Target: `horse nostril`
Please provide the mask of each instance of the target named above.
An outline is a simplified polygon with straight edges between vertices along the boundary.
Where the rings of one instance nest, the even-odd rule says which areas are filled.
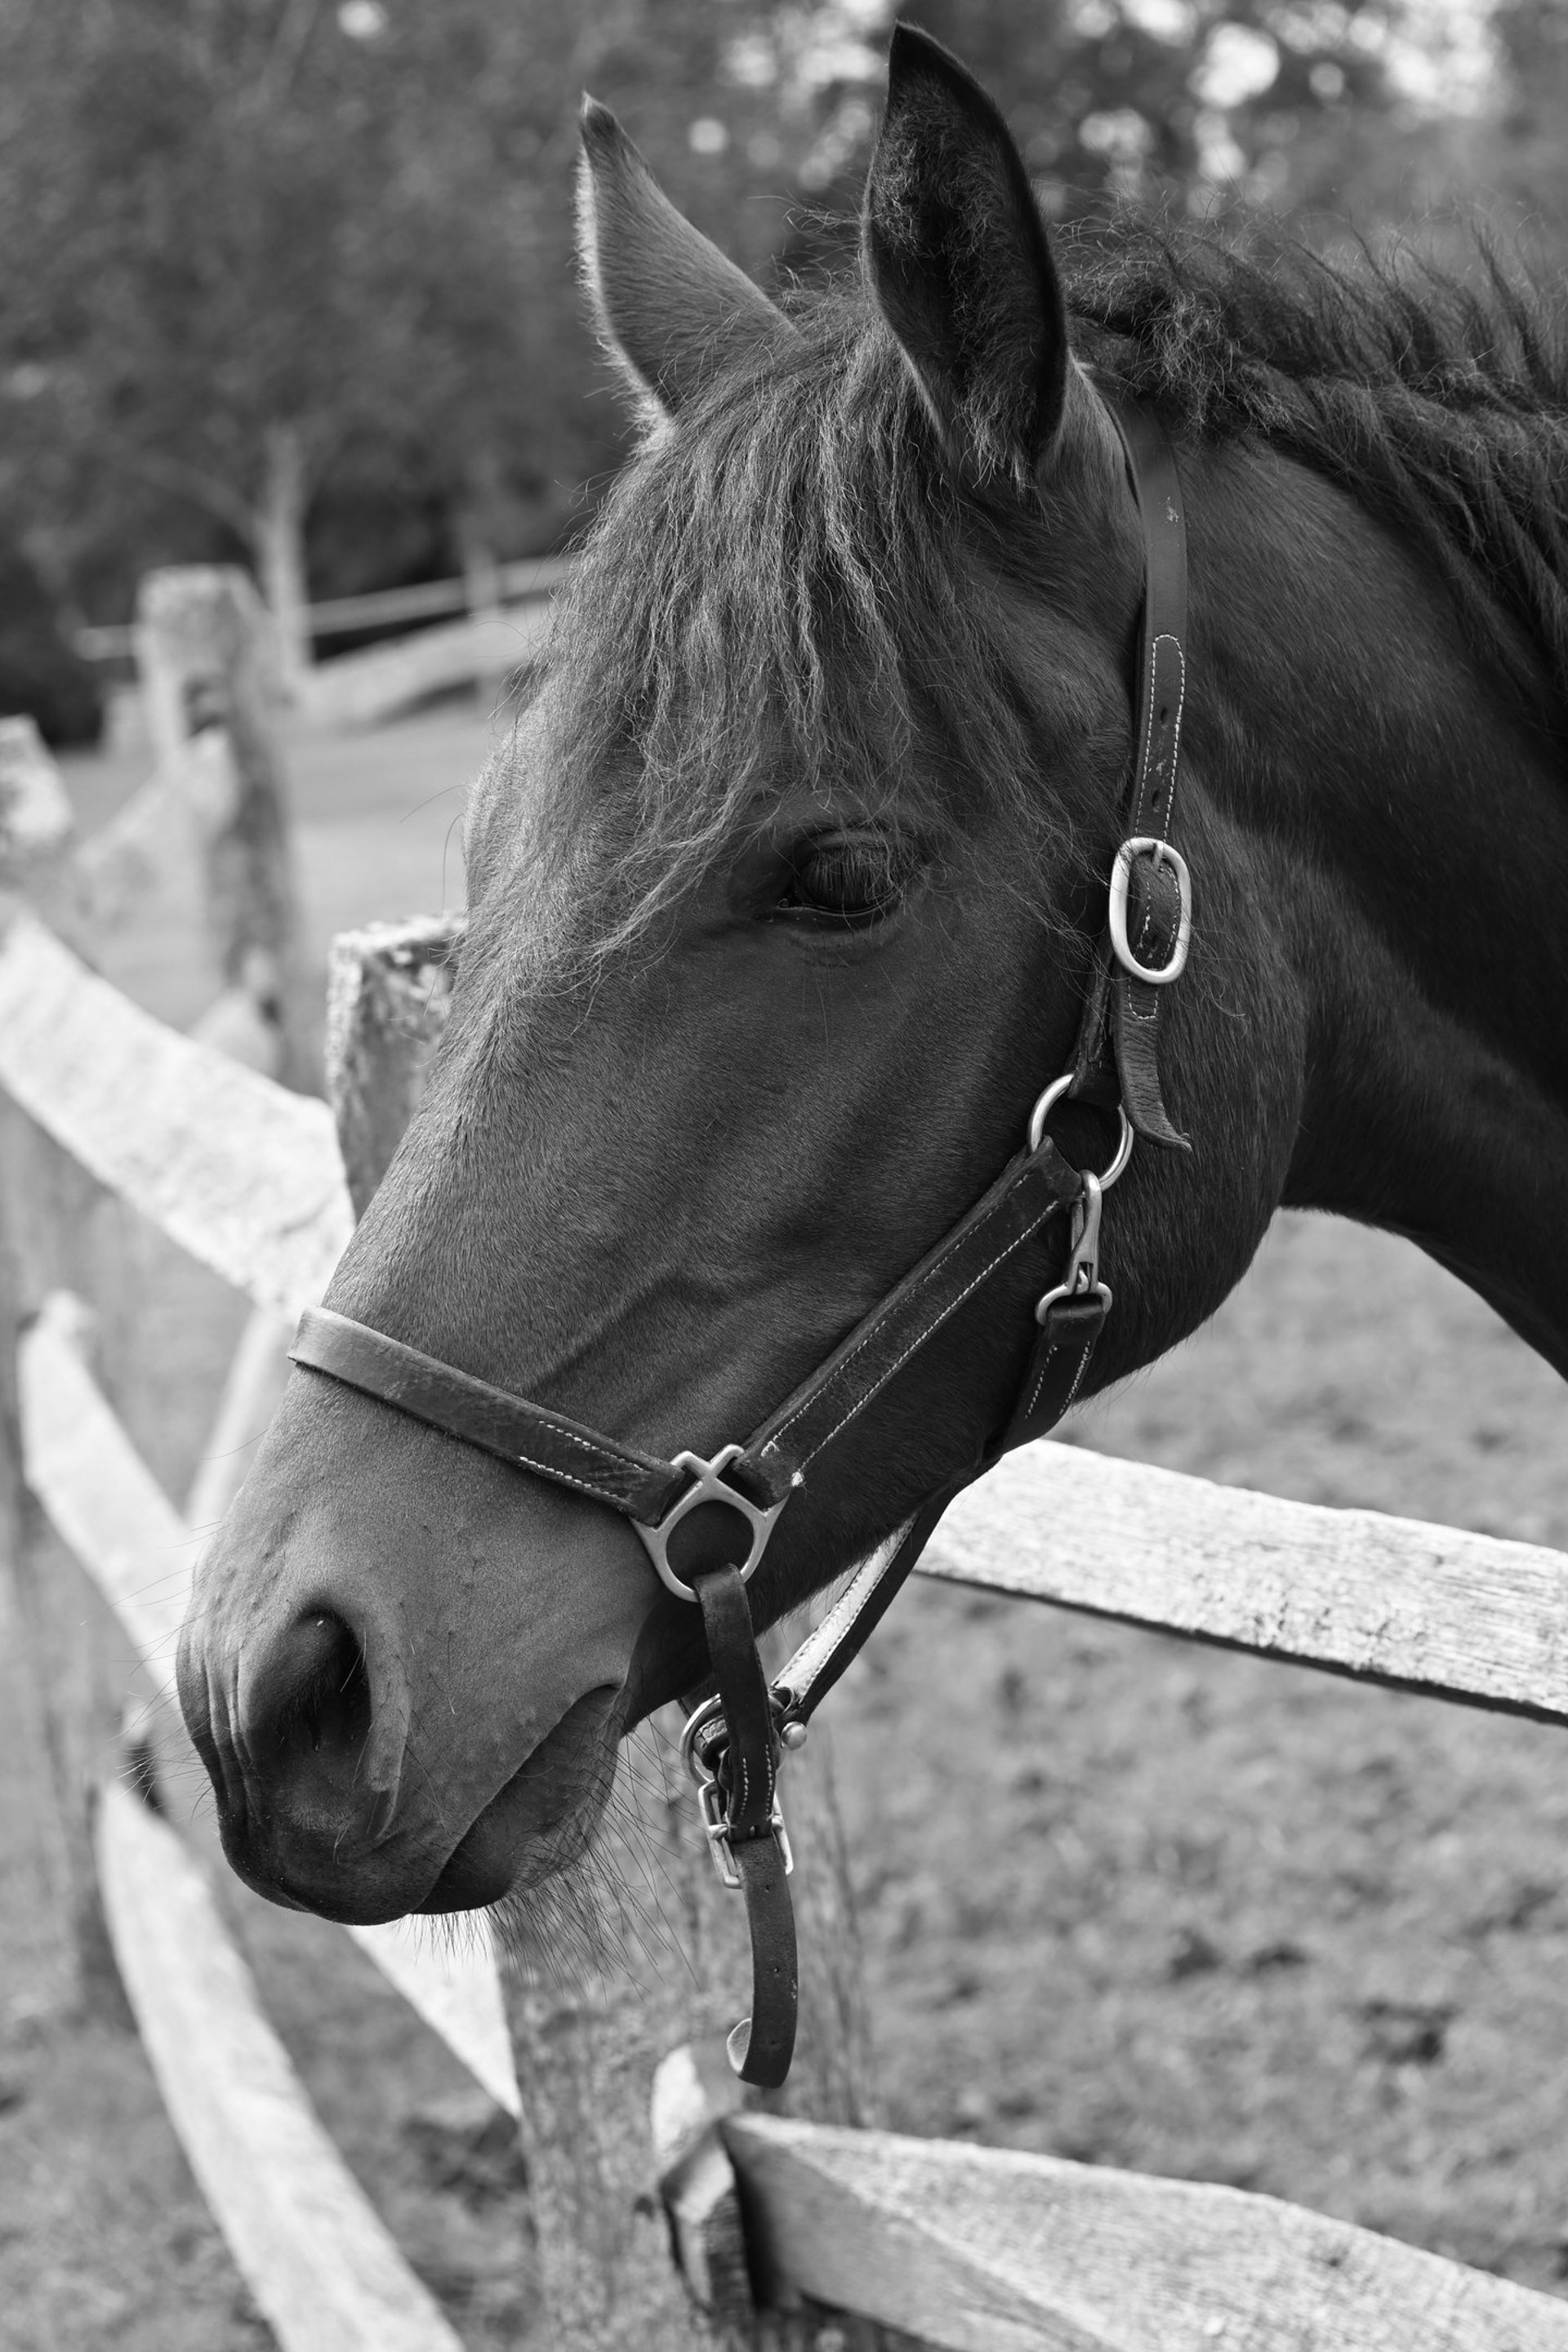
[[[363,1654],[356,1636],[343,1621],[328,1612],[313,1612],[296,1621],[284,1636],[268,1675],[273,1704],[273,1720],[269,1735],[259,1723],[251,1736],[260,1761],[268,1748],[293,1759],[324,1751],[355,1759],[363,1750],[371,1726],[371,1702]]]

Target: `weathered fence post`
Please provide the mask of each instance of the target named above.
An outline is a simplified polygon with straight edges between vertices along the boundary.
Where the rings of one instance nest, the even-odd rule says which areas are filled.
[[[152,740],[159,761],[180,774],[202,846],[206,915],[223,992],[196,1032],[288,1083],[307,1086],[312,1075],[299,949],[299,927],[288,842],[284,773],[275,722],[279,693],[275,630],[249,579],[236,567],[181,567],[153,572],[140,583],[136,643]],[[240,1033],[247,1026],[260,1034],[259,1048],[248,1049]]]
[[[818,2332],[808,2320],[699,2314],[673,2264],[650,2121],[652,2085],[658,2064],[678,2045],[720,2038],[743,2011],[749,1980],[743,1909],[714,1876],[692,1790],[674,1754],[679,1722],[675,1712],[635,1736],[577,1898],[571,1883],[540,1899],[537,1950],[521,1948],[531,1929],[522,1926],[506,1976],[540,2268],[554,2352],[696,2352],[700,2346],[809,2347]],[[327,1075],[355,1212],[363,1212],[416,1105],[446,1019],[461,943],[460,919],[446,917],[342,935],[334,944],[329,992]],[[771,2109],[846,2125],[875,2122],[871,2054],[848,1875],[826,1742],[815,1727],[808,1750],[791,1759],[781,1787],[798,1856],[795,1886],[802,1944],[802,2033],[790,2089],[765,2102]],[[867,2322],[837,2322],[837,2342],[858,2352],[880,2340]]]

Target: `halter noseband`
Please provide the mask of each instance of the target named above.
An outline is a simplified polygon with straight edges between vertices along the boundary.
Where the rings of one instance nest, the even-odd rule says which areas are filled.
[[[1076,1400],[1112,1299],[1097,1266],[1102,1196],[1125,1168],[1134,1137],[1185,1150],[1163,1107],[1157,1056],[1163,990],[1184,968],[1192,918],[1189,869],[1167,839],[1177,778],[1185,676],[1185,545],[1179,482],[1170,445],[1153,420],[1115,395],[1101,394],[1122,442],[1144,541],[1144,591],[1132,782],[1072,1067],[1037,1097],[1022,1150],[981,1199],[749,1439],[714,1454],[658,1458],[426,1356],[386,1334],[323,1307],[306,1310],[292,1350],[293,1361],[357,1389],[510,1465],[559,1483],[630,1520],[666,1588],[701,1609],[716,1692],[689,1717],[681,1749],[699,1783],[704,1822],[721,1877],[745,1895],[754,1966],[752,2014],[730,2036],[731,2060],[744,2081],[767,2088],[783,2083],[793,2053],[797,2004],[795,1936],[786,1879],[793,1865],[775,1790],[781,1751],[803,1744],[808,1720],[883,1614],[955,1494],[1013,1446],[1047,1433]],[[762,1667],[746,1591],[792,1493],[842,1447],[856,1421],[951,1318],[1064,1211],[1070,1213],[1068,1244],[1058,1278],[1036,1306],[1037,1335],[1011,1415],[969,1467],[930,1496],[908,1524],[864,1564],[770,1689]],[[1045,1130],[1053,1108],[1067,1097],[1117,1111],[1121,1133],[1113,1161],[1098,1176],[1072,1169]]]

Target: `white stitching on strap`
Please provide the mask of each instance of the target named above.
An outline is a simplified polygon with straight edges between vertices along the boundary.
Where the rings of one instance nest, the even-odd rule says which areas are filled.
[[[1037,1223],[1013,1238],[972,1280],[908,1346],[886,1370],[873,1391],[855,1402],[834,1426],[817,1443],[798,1466],[804,1469],[895,1375],[908,1359],[942,1323],[950,1317],[1008,1255],[1031,1238],[1038,1229]],[[1054,1202],[1045,1214],[1053,1213],[1061,1204]],[[766,1451],[778,1442],[771,1440]]]
[[[521,1453],[515,1453],[512,1456],[519,1464],[555,1482],[567,1485],[617,1510],[622,1507],[606,1490],[569,1474],[556,1466],[540,1462]],[[444,1434],[454,1435],[452,1432],[443,1429],[439,1423],[430,1423]]]
[[[1054,1199],[1027,1230],[1016,1237],[909,1347],[883,1374],[872,1394],[876,1394],[911,1353],[946,1318],[1011,1251],[1031,1237],[1064,1203]],[[822,1390],[807,1396],[762,1448],[763,1454],[779,1450],[789,1429],[818,1402]],[[803,1469],[870,1398],[862,1398],[796,1467]],[[875,1342],[876,1329],[868,1332],[831,1375],[835,1382],[848,1370],[858,1355]],[[1003,1212],[1011,1198],[1011,1188],[972,1229],[973,1234],[981,1234],[985,1224]],[[942,1270],[940,1265],[930,1269],[923,1281],[928,1284],[935,1279]]]
[[[1142,813],[1142,786],[1146,779],[1154,720],[1154,673],[1161,645],[1170,645],[1175,651],[1179,676],[1177,708],[1172,740],[1172,780],[1173,783],[1179,763],[1181,737],[1186,687],[1184,651],[1179,639],[1166,632],[1155,637],[1151,645],[1150,697],[1148,725],[1138,778],[1140,787],[1139,803],[1133,813],[1134,826]]]

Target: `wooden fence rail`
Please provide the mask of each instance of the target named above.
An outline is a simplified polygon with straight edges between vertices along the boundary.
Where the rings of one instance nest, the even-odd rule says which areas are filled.
[[[924,1572],[1372,1681],[1559,1723],[1568,1721],[1568,1553],[1365,1510],[1302,1504],[1049,1442],[1020,1450],[952,1506],[923,1564]]]
[[[352,1230],[353,1217],[330,1109],[319,1099],[290,1094],[217,1051],[168,1029],[93,974],[38,919],[18,907],[0,921],[0,1085],[61,1147],[184,1249],[259,1303],[294,1316],[319,1297]]]
[[[310,635],[315,639],[460,614],[473,608],[472,583],[467,578],[451,578],[316,602],[306,608],[304,618]],[[523,558],[493,566],[493,584],[496,597],[505,604],[548,595],[572,577],[574,557]],[[136,625],[82,626],[73,639],[78,651],[88,660],[121,660],[132,656],[137,649]]]
[[[285,2352],[460,2352],[459,2339],[401,2255],[318,2120],[281,2045],[263,2014],[247,1970],[230,1940],[203,1872],[185,1843],[137,1795],[111,1781],[100,1796],[96,1839],[101,1887],[116,1958],[154,2074],[194,2171],[250,2289]]]
[[[1568,2352],[1568,2304],[1269,2197],[1215,2185],[1156,2178],[1029,2154],[736,2114],[723,2123],[721,2135],[753,2221],[752,2257],[776,2298],[802,2295],[879,2318],[948,2352]]]

